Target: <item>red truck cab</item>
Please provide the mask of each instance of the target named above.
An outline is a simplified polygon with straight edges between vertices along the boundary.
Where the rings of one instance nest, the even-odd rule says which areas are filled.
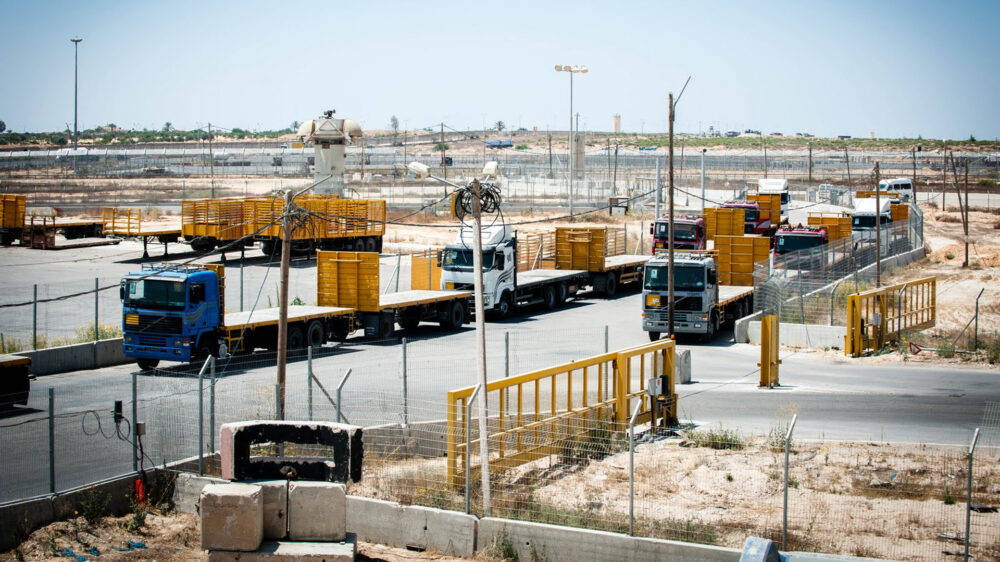
[[[759,204],[755,202],[741,201],[731,201],[722,205],[722,208],[739,209],[743,209],[745,213],[744,234],[769,235],[772,228],[771,220],[760,212]]]
[[[775,254],[778,255],[824,246],[828,243],[828,235],[826,227],[822,226],[804,226],[800,224],[796,226],[791,226],[787,225],[782,227],[776,232],[774,250]]]
[[[695,216],[675,216],[674,235],[674,245],[676,250],[706,250],[706,232],[704,218]],[[650,226],[650,232],[652,236],[652,251],[653,255],[659,250],[667,250],[669,243],[669,218],[661,217]]]

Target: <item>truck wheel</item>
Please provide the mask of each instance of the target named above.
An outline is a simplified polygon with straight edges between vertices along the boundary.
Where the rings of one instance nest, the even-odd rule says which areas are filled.
[[[138,359],[137,364],[140,370],[145,371],[151,370],[157,367],[159,360],[153,359]]]
[[[556,294],[558,304],[562,304],[565,303],[569,295],[568,285],[564,282],[561,282],[558,287],[557,296]]]
[[[461,328],[465,321],[465,307],[461,302],[457,301],[452,303],[446,320],[441,321],[441,326],[447,329],[456,330]]]
[[[651,331],[649,332],[648,333],[649,339],[652,343],[659,340],[661,335],[660,332]]]
[[[303,330],[300,325],[293,325],[288,327],[287,342],[287,350],[301,349],[305,343],[305,338]]]
[[[713,311],[710,316],[710,320],[708,328],[708,332],[706,335],[706,340],[709,341],[713,340],[718,330],[719,326],[719,317],[717,312]]]
[[[268,239],[260,241],[260,248],[263,254],[269,256],[275,253],[275,250],[278,246],[275,240]]]
[[[550,310],[556,307],[557,302],[556,293],[556,289],[550,286],[544,288],[543,298],[543,302],[544,308]]]
[[[0,234],[0,243],[4,246],[9,246],[13,244],[14,238],[12,234],[8,233]]]
[[[420,308],[415,307],[411,308],[405,309],[400,313],[399,324],[406,330],[414,330],[419,326],[421,319],[421,312]]]
[[[365,250],[365,244],[364,239],[358,239],[355,241],[354,246],[354,251],[359,252],[364,252]]]
[[[309,347],[321,347],[325,342],[325,332],[322,321],[315,319],[308,324],[306,331],[306,342]]]
[[[367,252],[377,252],[377,243],[375,239],[370,237],[365,240],[365,247]]]
[[[388,339],[392,337],[395,331],[395,322],[393,316],[383,316],[380,321],[380,337],[383,339]]]
[[[613,272],[608,274],[606,279],[605,286],[604,294],[608,297],[612,297],[616,295],[618,282],[617,275]]]
[[[194,360],[196,362],[204,362],[208,357],[213,355],[213,347],[209,337],[203,337],[200,341],[195,351]]]
[[[511,296],[509,292],[504,292],[501,296],[496,307],[496,314],[499,319],[507,318],[511,313],[513,305]]]

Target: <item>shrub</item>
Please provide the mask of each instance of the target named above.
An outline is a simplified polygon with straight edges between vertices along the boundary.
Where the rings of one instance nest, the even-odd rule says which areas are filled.
[[[515,146],[515,150],[525,150],[529,147],[525,144],[519,144]]]
[[[80,501],[79,508],[79,513],[89,523],[93,524],[99,522],[108,512],[109,508],[110,496],[106,494],[102,494],[92,489],[91,491],[84,493]]]
[[[703,431],[690,431],[685,435],[689,440],[693,441],[696,446],[710,448],[720,450],[728,449],[739,450],[745,448],[745,442],[738,430],[733,430],[727,429],[720,427]]]
[[[997,182],[991,179],[984,179],[986,178],[978,180],[978,185],[984,187],[995,187]]]
[[[945,254],[945,258],[949,260],[953,260],[955,258],[955,254],[951,252],[949,252]]]
[[[937,353],[939,357],[946,358],[953,358],[955,355],[955,349],[954,345],[950,342],[946,342],[939,345],[937,349]]]

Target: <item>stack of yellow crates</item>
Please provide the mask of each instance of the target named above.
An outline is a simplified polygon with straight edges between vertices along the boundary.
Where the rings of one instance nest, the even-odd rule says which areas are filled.
[[[838,214],[812,214],[808,217],[807,224],[810,226],[823,226],[827,229],[829,243],[844,237],[850,236],[852,230],[851,217]]]
[[[891,206],[891,216],[893,222],[904,221],[908,220],[909,214],[909,205],[905,204],[897,204],[893,203]]]
[[[753,279],[754,263],[768,260],[770,249],[770,240],[766,237],[754,235],[745,235],[743,236],[717,236],[715,240],[715,248],[718,252],[718,258],[717,262],[720,284],[724,285],[753,286]]]
[[[706,238],[711,240],[720,235],[725,236],[740,235],[744,232],[745,214],[744,209],[714,208],[706,208],[704,211],[704,217],[706,225]]]
[[[750,202],[755,202],[758,204],[761,217],[769,219],[774,226],[781,222],[781,196],[778,194],[749,194],[746,199]]]

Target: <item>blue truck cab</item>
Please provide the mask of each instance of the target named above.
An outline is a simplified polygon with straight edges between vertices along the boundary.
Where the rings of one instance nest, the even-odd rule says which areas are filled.
[[[141,369],[152,369],[162,360],[188,362],[221,353],[219,336],[223,322],[223,309],[219,278],[214,270],[199,268],[171,268],[146,269],[130,274],[122,280],[120,290],[123,315],[123,350],[126,357],[134,358]]]

